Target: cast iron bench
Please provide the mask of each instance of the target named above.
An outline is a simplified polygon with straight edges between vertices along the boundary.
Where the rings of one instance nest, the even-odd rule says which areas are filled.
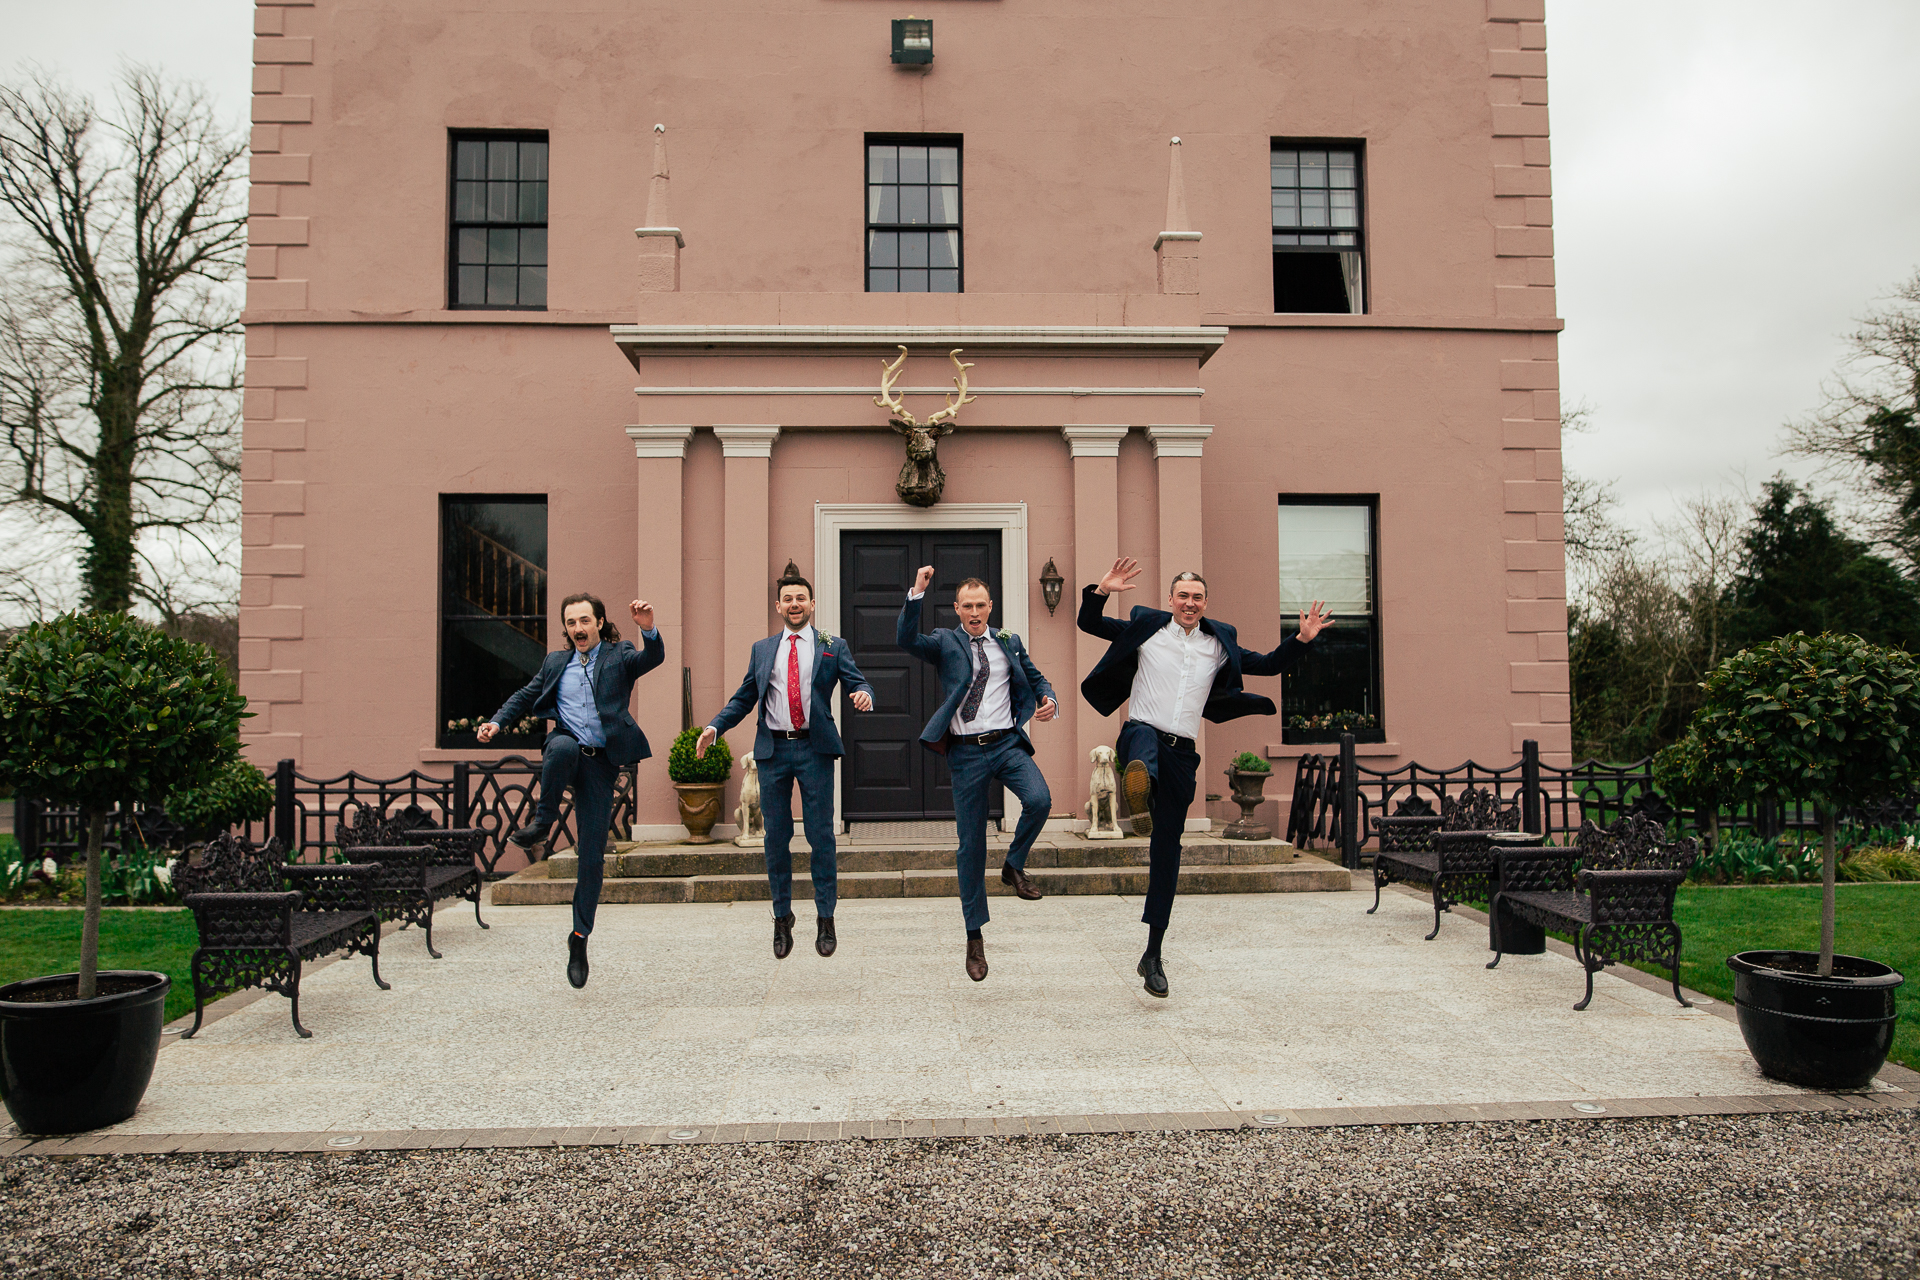
[[[1698,844],[1694,837],[1668,842],[1664,825],[1645,814],[1633,814],[1604,829],[1584,820],[1574,847],[1510,849],[1497,853],[1494,890],[1489,913],[1494,958],[1486,967],[1492,969],[1506,952],[1537,952],[1544,948],[1543,930],[1568,933],[1586,973],[1586,994],[1573,1009],[1586,1010],[1593,996],[1593,974],[1623,959],[1651,962],[1669,970],[1674,998],[1684,1007],[1692,1007],[1680,992],[1677,973],[1683,938],[1673,919],[1675,892],[1696,859]]]
[[[205,1001],[212,993],[257,986],[290,997],[293,1027],[303,1039],[312,1035],[299,1021],[299,988],[304,962],[340,951],[369,955],[376,986],[391,989],[378,973],[380,919],[374,904],[374,882],[379,869],[373,865],[288,863],[277,837],[260,848],[227,833],[207,843],[196,859],[175,870],[185,906],[194,913],[200,944],[191,960],[196,1020],[182,1038],[191,1038],[201,1026]]]
[[[336,826],[336,845],[353,861],[374,863],[382,869],[375,883],[376,904],[382,919],[421,927],[430,957],[443,958],[432,944],[433,909],[438,900],[456,898],[473,902],[477,922],[483,930],[491,928],[480,915],[482,880],[475,858],[484,840],[484,832],[470,828],[437,828],[406,816],[384,820],[372,809],[362,805],[351,823],[341,822]]]
[[[1469,788],[1458,795],[1443,797],[1441,815],[1411,813],[1412,802],[1401,805],[1401,812],[1378,820],[1378,850],[1374,856],[1375,901],[1367,914],[1377,912],[1383,887],[1398,882],[1429,889],[1434,907],[1434,927],[1424,940],[1433,940],[1439,931],[1442,913],[1458,902],[1484,897],[1490,892],[1497,832],[1518,832],[1520,817],[1518,801],[1502,806],[1490,790]]]

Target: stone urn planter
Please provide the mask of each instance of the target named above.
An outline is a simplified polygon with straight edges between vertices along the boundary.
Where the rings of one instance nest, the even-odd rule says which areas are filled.
[[[1225,771],[1231,787],[1230,799],[1241,809],[1241,815],[1224,829],[1225,838],[1237,840],[1264,840],[1272,838],[1272,830],[1255,818],[1256,809],[1264,802],[1264,784],[1272,775],[1271,768],[1251,769],[1241,767],[1243,758],[1236,758],[1235,763]],[[1243,757],[1251,757],[1251,753],[1243,753]]]
[[[1892,1043],[1896,1024],[1895,993],[1904,976],[1884,964],[1862,958],[1835,954],[1832,977],[1819,977],[1819,952],[1775,950],[1737,953],[1725,962],[1735,975],[1735,1002],[1738,1022],[1749,1051],[1765,1075],[1806,1088],[1857,1089],[1867,1086],[1885,1062]]]
[[[7,1111],[22,1132],[33,1134],[73,1134],[114,1124],[133,1115],[155,1068],[170,981],[165,973],[145,971],[100,971],[97,976],[99,994],[87,1000],[76,999],[78,975],[72,973],[33,978],[0,986],[0,1089]]]
[[[702,844],[715,842],[711,832],[720,815],[725,783],[675,782],[680,820],[688,831],[687,843]]]

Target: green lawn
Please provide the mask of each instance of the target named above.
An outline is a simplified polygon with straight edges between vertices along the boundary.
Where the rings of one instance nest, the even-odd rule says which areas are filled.
[[[100,946],[100,968],[164,971],[173,979],[166,1006],[168,1021],[193,1009],[190,960],[198,944],[194,916],[186,910],[112,909],[103,910]],[[83,911],[53,907],[0,910],[0,983],[77,970]]]
[[[1740,951],[1771,948],[1818,949],[1821,889],[1817,884],[1772,886],[1682,886],[1677,893],[1675,915],[1684,937],[1681,979],[1684,985],[1727,1003],[1733,999],[1733,973],[1725,966],[1726,957]],[[1890,965],[1908,978],[1896,995],[1898,1022],[1891,1060],[1920,1069],[1920,882],[1847,884],[1837,885],[1836,950]]]

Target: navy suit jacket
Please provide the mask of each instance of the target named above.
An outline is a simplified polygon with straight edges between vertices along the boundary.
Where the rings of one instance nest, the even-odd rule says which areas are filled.
[[[594,694],[610,761],[618,766],[632,765],[651,756],[649,744],[628,710],[632,687],[640,676],[664,662],[664,645],[657,632],[651,640],[643,636],[644,649],[628,641],[602,642],[602,652],[595,665]],[[512,695],[491,720],[508,725],[530,714],[554,720],[564,730],[558,711],[558,688],[562,673],[576,657],[572,646],[546,656],[538,673],[521,689]]]
[[[812,748],[818,754],[839,757],[844,755],[843,743],[831,714],[834,683],[840,681],[848,694],[865,690],[871,698],[873,690],[856,665],[845,637],[834,636],[829,643],[821,644],[816,631],[811,697],[806,713]],[[755,642],[751,651],[749,669],[737,692],[710,724],[718,734],[727,731],[761,708],[770,690],[772,667],[787,631]],[[757,731],[753,755],[758,761],[771,759],[774,741],[767,729],[764,714],[757,714]]]
[[[960,629],[939,628],[923,635],[918,631],[924,598],[907,600],[898,619],[896,641],[900,648],[937,667],[945,697],[919,737],[925,747],[945,755],[953,716],[958,710],[974,676],[970,638]],[[997,633],[989,631],[1008,659],[1012,712],[1022,745],[1031,755],[1033,749],[1026,727],[1042,699],[1054,697],[1053,689],[1032,662],[1019,637],[1008,632],[1008,639],[1000,640]]]
[[[1141,645],[1173,620],[1170,611],[1135,606],[1127,622],[1104,614],[1107,597],[1100,594],[1095,584],[1085,587],[1077,622],[1079,630],[1114,643],[1080,685],[1084,697],[1103,716],[1112,714],[1130,697]],[[1199,627],[1222,644],[1227,660],[1215,677],[1202,713],[1205,720],[1217,723],[1252,714],[1275,715],[1277,708],[1270,698],[1244,691],[1243,675],[1277,675],[1292,669],[1311,645],[1291,635],[1269,654],[1245,650],[1238,645],[1234,626],[1203,617]]]

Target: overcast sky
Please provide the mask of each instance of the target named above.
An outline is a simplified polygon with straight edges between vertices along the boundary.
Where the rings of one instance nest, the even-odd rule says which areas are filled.
[[[1920,266],[1920,4],[1912,0],[1851,0],[1833,7],[1773,0],[1548,0],[1557,258],[1565,398],[1592,404],[1596,430],[1569,441],[1569,464],[1591,476],[1616,480],[1628,519],[1643,526],[1670,510],[1676,496],[1807,468],[1777,455],[1783,422],[1813,410],[1855,317]],[[138,58],[207,83],[237,121],[245,116],[249,74],[250,0],[72,0],[0,0],[10,62],[32,58],[95,91],[109,91],[118,59]]]

